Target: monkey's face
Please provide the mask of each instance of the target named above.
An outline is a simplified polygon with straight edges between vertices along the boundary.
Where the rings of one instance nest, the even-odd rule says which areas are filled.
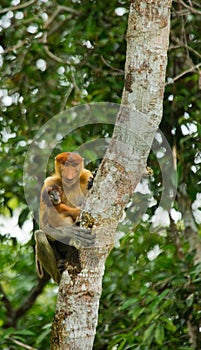
[[[61,194],[59,190],[53,189],[54,190],[50,190],[48,193],[48,195],[50,200],[53,205],[57,205],[61,203]]]
[[[69,187],[77,183],[79,180],[81,169],[81,165],[79,162],[75,161],[66,161],[65,164],[61,164],[60,167],[62,181],[65,185]]]
[[[65,186],[70,187],[78,183],[79,181],[80,173],[83,167],[83,159],[79,154],[68,152],[64,152],[56,156],[55,161],[55,169],[57,174],[61,177],[62,181]]]
[[[54,185],[46,187],[43,192],[42,195],[42,199],[46,204],[47,206],[51,207],[53,205],[57,205],[61,203],[62,193],[62,191],[60,187],[54,184]]]

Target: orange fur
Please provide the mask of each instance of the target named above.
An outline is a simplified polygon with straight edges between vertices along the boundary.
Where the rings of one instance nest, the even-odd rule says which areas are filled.
[[[41,192],[40,213],[40,227],[43,229],[47,224],[52,227],[63,226],[70,224],[73,224],[76,220],[80,213],[80,208],[84,201],[86,194],[88,190],[88,186],[89,182],[93,177],[92,173],[88,170],[84,168],[83,162],[83,158],[79,154],[68,152],[64,152],[59,154],[55,157],[55,174],[45,179],[43,187]],[[48,208],[47,201],[44,201],[44,194],[51,188],[49,187],[57,185],[60,189],[61,204],[55,206],[55,204]]]

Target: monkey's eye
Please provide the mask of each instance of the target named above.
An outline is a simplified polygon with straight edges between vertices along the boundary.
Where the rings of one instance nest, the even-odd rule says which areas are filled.
[[[54,195],[53,194],[49,194],[49,198],[52,199],[54,199]]]

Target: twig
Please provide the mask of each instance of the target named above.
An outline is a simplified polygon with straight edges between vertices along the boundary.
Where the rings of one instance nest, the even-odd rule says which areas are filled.
[[[102,61],[105,65],[111,69],[121,73],[123,73],[123,71],[118,68],[114,67],[108,63],[102,55],[100,57]]]
[[[54,20],[58,15],[60,12],[65,11],[78,16],[81,15],[81,12],[78,11],[66,6],[58,6],[54,13],[52,14],[45,23],[44,28],[47,28]]]
[[[66,6],[58,6],[58,7],[45,23],[44,25],[44,29],[47,29],[54,20],[58,15],[60,12],[65,11],[78,16],[82,13],[81,12]],[[44,45],[45,51],[48,56],[55,61],[59,63],[69,64],[69,63],[59,57],[55,55],[49,50],[47,42],[47,34],[45,31],[44,34],[41,40],[41,42],[46,45]],[[0,10],[0,14],[3,13],[13,10],[15,10],[27,7],[35,2],[37,0],[31,0],[27,2],[26,3],[11,7],[2,9]],[[24,39],[26,40],[21,41],[15,45],[4,50],[2,54],[5,54],[12,51],[17,49],[28,43],[28,39]]]
[[[13,11],[27,7],[31,5],[35,2],[37,1],[35,0],[32,0],[28,1],[24,3],[20,4],[16,6],[7,7],[7,8],[0,9],[0,14],[1,14],[5,13],[9,11]]]
[[[14,343],[26,349],[31,350],[37,350],[37,349],[23,343],[22,342],[12,338],[9,338],[9,340],[10,340]]]
[[[184,1],[180,0],[179,1],[180,3],[191,12],[194,14],[196,14],[201,15],[201,11],[198,10],[191,6],[187,5]]]
[[[189,14],[189,10],[187,9],[184,9],[180,10],[174,10],[173,14],[172,14],[174,18],[176,13],[176,16],[181,16],[179,17],[183,16],[187,16]]]
[[[79,15],[82,13],[66,6],[58,6],[56,10],[54,12],[48,19],[45,23],[44,25],[44,29],[47,29],[52,23],[58,15],[60,12],[65,11],[75,15]],[[48,33],[46,32],[45,31],[43,37],[41,41],[44,45],[45,51],[48,56],[55,61],[59,63],[68,64],[70,63],[68,62],[53,54],[49,49],[47,41],[48,37]]]
[[[61,104],[60,112],[64,111],[66,109],[66,105],[70,95],[71,95],[71,94],[73,90],[74,86],[70,86],[67,91],[67,92],[64,97],[63,102]]]
[[[194,3],[198,8],[201,8],[201,4],[196,2],[195,0]]]
[[[166,84],[166,86],[172,84],[177,80],[184,76],[185,75],[198,69],[201,65],[201,63],[200,63],[196,65],[181,73],[175,77],[170,80],[172,81],[166,82],[165,86]]]
[[[81,95],[81,91],[78,85],[77,84],[74,73],[71,69],[72,84],[73,83],[75,91],[76,92]]]
[[[197,51],[191,47],[189,46],[188,45],[188,50],[192,52],[200,58],[201,58],[201,54]]]
[[[47,28],[54,20],[61,10],[60,11],[60,7],[58,7],[54,12],[48,19],[45,23],[44,26],[44,28]]]
[[[81,15],[82,12],[80,11],[74,10],[74,9],[70,7],[64,6],[60,5],[62,6],[59,6],[59,10],[62,11],[69,12],[70,13],[78,16]]]
[[[53,54],[49,49],[46,43],[44,46],[44,48],[46,53],[50,58],[59,63],[68,64],[70,63]]]
[[[1,53],[4,54],[5,54],[14,50],[16,50],[21,47],[27,44],[29,41],[28,39],[25,39],[21,41],[15,45],[6,49]]]
[[[194,53],[194,54],[200,58],[201,58],[201,54],[197,51],[191,47],[187,45],[187,46],[185,45],[180,44],[176,45],[170,45],[169,49],[168,49],[169,51],[179,49],[186,48],[190,51]]]

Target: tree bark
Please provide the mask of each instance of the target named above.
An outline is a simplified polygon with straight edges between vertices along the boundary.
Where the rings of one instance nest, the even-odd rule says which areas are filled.
[[[124,208],[131,196],[145,169],[147,159],[154,136],[162,117],[163,98],[169,38],[171,0],[151,0],[147,1],[131,0],[127,34],[127,49],[125,69],[125,83],[121,105],[114,130],[113,136],[108,149],[99,169],[91,194],[85,205],[84,211],[90,215],[95,222],[93,229],[96,235],[96,247],[80,249],[80,257],[82,268],[82,272],[71,277],[65,270],[60,285],[57,306],[52,329],[51,350],[76,350],[83,349],[88,350],[92,349],[97,325],[99,301],[101,295],[102,283],[106,258],[113,246],[114,235]]]

